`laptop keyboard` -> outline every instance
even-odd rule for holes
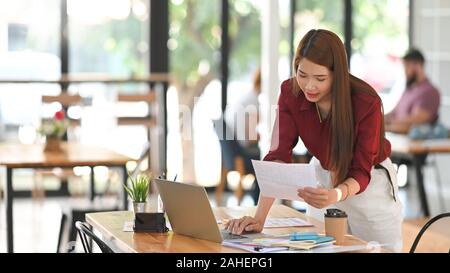
[[[243,239],[248,237],[240,235],[233,234],[226,230],[221,230],[221,233],[223,240],[228,240]]]

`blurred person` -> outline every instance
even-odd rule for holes
[[[406,88],[398,103],[392,111],[385,116],[385,127],[387,131],[398,133],[407,134],[414,126],[426,124],[433,125],[438,121],[438,115],[440,103],[440,95],[438,91],[428,79],[424,69],[425,59],[422,53],[418,50],[413,48],[408,51],[403,57],[403,61],[406,79]]]
[[[259,105],[258,98],[261,91],[261,72],[259,67],[253,75],[253,85],[251,90],[248,90],[242,94],[236,102],[227,106],[225,113],[225,120],[228,126],[232,130],[240,148],[246,169],[246,173],[254,173],[251,161],[253,159],[258,160],[260,159],[259,138],[258,128],[259,118]],[[259,189],[256,179],[255,180],[251,194],[256,204],[259,196]]]

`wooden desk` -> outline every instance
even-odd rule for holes
[[[23,168],[56,168],[54,167],[69,168],[79,166],[87,166],[91,167],[91,195],[90,197],[92,201],[95,195],[94,188],[94,177],[93,166],[99,166],[118,167],[122,168],[124,183],[127,179],[126,163],[132,159],[104,148],[83,145],[78,143],[63,143],[62,148],[63,152],[59,153],[44,153],[44,149],[43,145],[29,145],[13,143],[0,144],[0,165],[4,165],[7,169],[6,192],[7,240],[7,252],[13,252],[13,201],[14,195],[13,186],[13,170]],[[127,200],[125,191],[123,191],[123,207],[127,209]]]
[[[444,139],[428,140],[422,141],[409,139],[406,135],[387,133],[386,138],[391,142],[392,150],[392,157],[403,158],[411,160],[415,169],[417,183],[419,196],[423,213],[427,217],[430,215],[423,176],[423,168],[427,155],[431,153],[450,153],[450,139]]]
[[[151,233],[140,233],[126,232],[122,231],[124,222],[133,220],[133,213],[130,211],[121,211],[119,212],[94,213],[86,214],[86,221],[90,224],[103,235],[103,239],[109,244],[114,246],[113,248],[122,252],[132,252],[136,253],[147,252],[161,253],[184,252],[192,253],[197,252],[218,253],[245,252],[241,250],[223,246],[217,243],[176,234],[171,231],[165,234]],[[276,235],[281,235],[296,232],[313,231],[324,232],[324,225],[320,222],[284,205],[274,205],[270,211],[268,216],[275,217],[299,217],[306,220],[315,225],[314,227],[269,228],[263,230],[264,233]],[[254,214],[255,208],[225,208],[221,207],[212,209],[217,218],[226,218],[237,217]],[[346,245],[363,245],[367,243],[348,234],[346,237]]]

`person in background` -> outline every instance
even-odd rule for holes
[[[253,83],[252,90],[248,90],[240,96],[236,103],[229,105],[228,106],[225,112],[225,121],[234,133],[241,151],[247,173],[254,173],[251,161],[252,159],[259,160],[260,158],[260,150],[258,145],[259,139],[259,134],[257,129],[259,121],[259,106],[258,97],[261,92],[261,72],[259,67],[253,77]],[[256,204],[259,196],[259,189],[256,179],[251,194]]]
[[[292,163],[292,151],[300,137],[313,158],[310,163],[316,167],[317,176],[322,187],[306,187],[297,189],[297,195],[308,204],[307,214],[319,220],[323,220],[325,208],[336,207],[347,212],[350,233],[368,242],[375,241],[394,251],[402,251],[402,205],[397,195],[398,189],[395,169],[389,157],[391,153],[391,146],[389,140],[385,139],[382,102],[376,91],[365,82],[349,74],[346,51],[340,38],[331,31],[320,29],[309,31],[299,43],[293,62],[294,76],[282,83],[278,103],[278,112],[273,131],[271,148],[263,160]],[[261,232],[275,198],[261,194],[254,216],[247,216],[237,219],[232,219],[225,223],[225,229],[234,234],[240,234],[244,232]]]
[[[392,111],[385,116],[385,130],[397,133],[407,134],[413,126],[417,125],[428,124],[432,125],[436,123],[438,119],[438,114],[440,103],[440,95],[438,91],[432,84],[427,77],[424,69],[425,59],[422,53],[416,49],[410,49],[403,58],[406,80],[406,88],[398,103]]]

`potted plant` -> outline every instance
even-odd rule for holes
[[[145,212],[145,207],[146,207],[148,192],[149,194],[150,178],[142,173],[135,178],[133,178],[131,174],[129,174],[130,182],[131,182],[131,186],[124,185],[124,187],[133,202],[134,213],[138,213]]]
[[[54,114],[53,119],[49,121],[45,121],[38,130],[41,135],[45,136],[45,144],[44,151],[49,152],[56,152],[61,151],[61,141],[63,136],[66,131],[68,126],[68,122],[66,118],[64,110],[62,109]]]

